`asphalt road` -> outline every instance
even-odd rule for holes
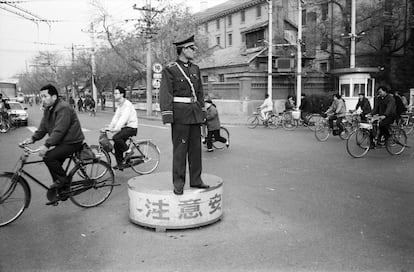
[[[371,151],[364,159],[353,159],[346,152],[345,143],[336,137],[323,143],[317,142],[309,130],[302,128],[292,132],[259,128],[253,130],[239,126],[229,127],[231,135],[230,149],[203,153],[203,171],[222,177],[224,181],[224,216],[222,220],[207,227],[181,231],[158,232],[135,225],[128,220],[127,180],[136,175],[130,170],[117,173],[117,180],[123,185],[115,188],[110,198],[101,206],[90,209],[82,209],[67,201],[56,207],[45,206],[45,192],[38,186],[32,183],[32,203],[20,219],[8,226],[0,229],[0,271],[217,271],[414,271],[414,170],[413,166],[414,148],[407,149],[401,156],[391,156],[383,149]],[[171,156],[170,129],[159,122],[140,119],[139,138],[152,138],[161,150],[161,162],[157,172],[171,171]],[[32,134],[28,128],[20,128],[5,134],[0,134],[0,171],[12,169],[20,154],[16,144]],[[100,113],[95,117],[79,114],[89,144],[97,143],[98,129],[109,122],[111,113]],[[47,169],[42,165],[31,169],[35,175],[50,183]],[[29,109],[31,116],[29,126],[37,126],[41,111],[34,107]],[[410,135],[408,143],[412,145],[414,136]]]

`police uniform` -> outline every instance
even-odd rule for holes
[[[185,63],[179,60],[169,64],[163,69],[160,91],[160,106],[163,123],[171,123],[172,132],[173,154],[173,177],[174,193],[178,194],[182,194],[185,182],[186,166],[187,157],[189,163],[190,187],[206,188],[201,179],[202,164],[201,153],[201,137],[200,124],[205,120],[204,103],[204,97],[200,75],[200,71],[198,66],[190,62]],[[188,39],[174,44],[178,47],[186,47],[194,45],[194,35]]]

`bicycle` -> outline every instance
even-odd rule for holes
[[[401,117],[398,123],[399,126],[403,129],[404,129],[407,135],[411,134],[411,133],[414,129],[414,125],[413,114],[412,112],[408,112],[404,114],[401,114]]]
[[[315,136],[317,140],[322,142],[327,140],[332,133],[335,136],[339,136],[340,139],[345,140],[347,139],[351,131],[352,131],[352,127],[350,123],[344,118],[342,122],[344,129],[341,133],[339,133],[339,129],[337,125],[338,120],[334,120],[334,127],[332,130],[329,126],[329,116],[325,116],[327,117],[322,117],[316,125],[315,132]]]
[[[311,131],[315,131],[316,129],[316,125],[320,120],[322,115],[314,113],[309,113],[305,115],[305,119],[304,121],[301,117],[300,111],[287,111],[282,113],[281,118],[282,127],[286,130],[294,130],[299,126],[303,126],[308,127]]]
[[[359,158],[365,156],[368,152],[370,150],[374,148],[374,146],[382,146],[377,144],[382,140],[377,138],[379,136],[372,137],[373,131],[378,131],[379,126],[379,122],[381,118],[377,116],[368,117],[368,123],[360,123],[358,129],[357,129],[351,133],[347,140],[346,148],[349,155],[355,158]],[[407,146],[407,136],[405,132],[402,128],[397,125],[391,125],[389,130],[390,136],[386,142],[385,141],[385,146],[388,153],[392,155],[398,155],[402,153]],[[371,136],[373,139],[373,145],[371,145]]]
[[[264,125],[264,126],[269,128],[274,129],[278,128],[281,122],[280,117],[273,112],[271,112],[268,116],[267,120],[264,120],[261,115],[258,111],[254,111],[251,116],[249,116],[247,120],[247,124],[248,128],[252,129],[256,128],[259,124]],[[258,110],[261,108],[257,108]]]
[[[70,181],[69,185],[59,189],[51,190],[42,182],[24,169],[25,165],[41,163],[44,160],[34,160],[28,161],[29,155],[39,152],[40,149],[31,149],[27,145],[19,144],[19,147],[23,149],[23,153],[20,157],[13,172],[4,172],[0,174],[0,227],[5,226],[14,221],[21,216],[24,210],[28,208],[31,200],[31,189],[27,180],[28,178],[35,182],[48,192],[48,197],[55,194],[57,200],[53,205],[57,206],[59,201],[65,201],[69,199],[76,205],[80,207],[87,208],[95,207],[103,203],[110,195],[114,187],[121,184],[115,184],[114,173],[108,164],[102,161],[94,159],[84,160],[80,159],[80,152],[77,152],[69,157],[66,164],[65,170]],[[69,169],[73,162],[73,168]]]
[[[227,140],[227,144],[230,144],[230,134],[228,130],[228,129],[223,126],[220,126],[220,136],[226,139]],[[207,129],[207,127],[204,123],[201,128],[201,139],[203,144],[206,144],[206,140],[208,132]],[[213,135],[212,142],[212,146],[216,149],[223,149],[225,146],[226,148],[226,143],[223,143],[215,140],[214,136]]]
[[[126,143],[129,149],[133,151],[131,157],[124,161],[125,168],[131,168],[135,172],[142,175],[151,173],[158,167],[160,159],[160,151],[157,145],[153,143],[150,139],[139,140],[135,140],[133,137],[129,137]],[[104,147],[101,143],[98,145],[92,145],[90,146],[93,151],[98,158],[104,161],[111,166],[112,164],[112,160],[110,154],[114,155],[113,143],[110,148]],[[113,142],[113,140],[108,138],[107,134],[108,130],[101,130],[101,136],[106,137],[109,141]]]

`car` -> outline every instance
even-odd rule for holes
[[[29,115],[26,110],[27,110],[21,103],[12,101],[8,101],[10,108],[8,111],[9,116],[11,116],[16,120],[18,125],[28,126],[28,119]]]

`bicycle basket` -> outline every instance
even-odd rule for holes
[[[292,118],[296,120],[298,120],[300,117],[301,111],[295,110],[296,111],[292,111]]]
[[[105,151],[109,152],[112,151],[113,147],[110,141],[107,136],[106,132],[101,132],[100,135],[99,139],[99,143]]]
[[[92,150],[88,145],[87,143],[83,143],[82,145],[82,149],[79,152],[79,156],[80,160],[84,161],[91,160],[95,159],[96,158],[95,154]]]

